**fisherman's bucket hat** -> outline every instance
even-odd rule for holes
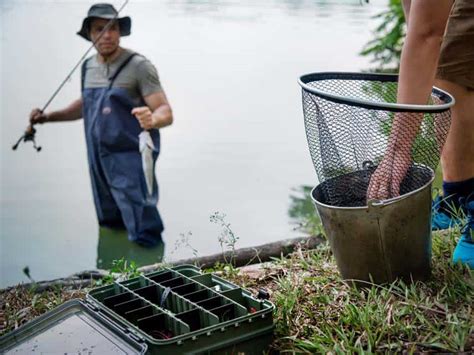
[[[119,24],[120,32],[121,36],[126,36],[130,35],[131,31],[131,18],[127,16],[120,18],[116,17],[118,13],[112,4],[101,3],[99,4],[92,5],[88,12],[87,17],[83,20],[82,27],[77,34],[90,42],[91,40],[89,36],[90,23],[94,18],[107,19],[112,19],[116,18]]]

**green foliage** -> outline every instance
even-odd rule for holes
[[[363,92],[374,101],[389,103],[397,103],[397,98],[398,82],[387,82],[373,81],[369,81],[365,82],[362,88]]]
[[[374,32],[375,38],[368,42],[363,49],[360,54],[364,56],[368,56],[372,57],[371,62],[377,64],[376,70],[381,71],[394,72],[398,71],[400,60],[402,46],[406,31],[405,26],[405,20],[402,6],[400,0],[389,0],[389,4],[387,10],[373,17],[381,21]]]
[[[296,307],[300,306],[299,304],[302,291],[299,287],[294,285],[290,278],[279,278],[278,282],[279,290],[275,298],[275,305],[277,308],[279,314],[279,320],[277,323],[278,331],[282,334],[286,334],[290,333],[291,326],[295,308]]]
[[[109,274],[104,277],[96,283],[97,286],[110,284],[114,282],[118,278],[123,280],[139,276],[141,274],[135,261],[129,261],[124,258],[120,258],[122,259],[112,261],[112,268],[109,270]]]
[[[124,258],[121,258],[121,259],[113,261],[112,267],[110,271],[112,273],[117,273],[121,275],[122,277],[127,278],[131,278],[136,277],[140,275],[140,273],[137,266],[135,261],[130,261],[130,262]]]

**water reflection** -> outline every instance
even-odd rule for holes
[[[357,20],[358,16],[362,16],[362,21],[367,20],[366,0],[290,0],[262,1],[235,1],[213,0],[204,1],[192,0],[183,0],[181,1],[170,1],[165,5],[170,9],[172,9],[175,15],[182,15],[198,17],[204,16],[221,20],[253,21],[258,20],[266,20],[270,14],[280,13],[289,16],[324,18],[336,15],[341,15],[350,21]]]
[[[291,222],[295,227],[296,230],[303,232],[309,235],[316,235],[322,233],[321,221],[311,198],[311,191],[313,187],[304,185],[292,189],[292,193],[290,195],[290,204],[288,212]]]
[[[155,263],[161,262],[163,258],[165,246],[163,242],[159,243],[156,247],[150,248],[146,248],[139,245],[128,240],[127,232],[124,230],[117,230],[101,227],[99,231],[97,259],[97,268],[102,269],[110,269],[114,260],[118,260],[122,258],[130,262],[134,261],[138,267]]]
[[[366,2],[366,0],[286,0],[264,1],[238,1],[216,0],[200,1],[202,0],[188,0],[174,1],[169,1],[165,6],[171,7],[195,14],[211,13],[215,11],[221,11],[224,9],[234,9],[242,8],[247,9],[264,8],[269,10],[274,9],[282,9],[287,11],[290,13],[299,13],[314,9],[323,9],[330,10],[342,6],[346,7],[361,8]]]

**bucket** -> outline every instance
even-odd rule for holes
[[[425,280],[431,275],[431,186],[435,175],[429,167],[415,166],[410,169],[401,185],[407,186],[414,177],[419,182],[422,178],[426,183],[418,188],[397,198],[379,201],[369,201],[368,206],[351,207],[337,206],[327,204],[327,195],[328,185],[341,186],[350,186],[350,182],[355,179],[368,181],[368,175],[366,170],[358,171],[327,180],[315,187],[312,191],[311,196],[319,214],[339,270],[344,279],[365,281],[377,283],[391,282],[398,278],[408,281]],[[354,196],[347,194],[347,199],[353,202]],[[359,198],[365,197],[365,190],[361,190],[364,195]]]
[[[320,184],[312,190],[312,196],[341,274],[343,278],[380,283],[391,282],[398,278],[406,280],[424,280],[430,276],[431,240],[431,186],[442,149],[449,131],[452,106],[455,100],[449,93],[434,87],[425,105],[398,103],[398,76],[372,73],[346,73],[328,72],[307,74],[300,77],[299,82],[302,89],[302,99],[305,127],[309,150]]]

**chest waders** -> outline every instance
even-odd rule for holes
[[[110,77],[108,86],[99,88],[84,88],[87,60],[82,67],[82,91],[84,123],[89,165],[94,201],[99,224],[111,228],[127,228],[129,240],[145,246],[153,246],[161,242],[161,234],[164,228],[161,218],[157,209],[158,195],[158,187],[155,175],[153,179],[153,195],[148,195],[139,147],[139,135],[142,130],[137,119],[130,113],[135,106],[145,106],[143,99],[138,105],[125,88],[113,87],[114,82],[124,67],[128,64],[135,54],[132,54],[122,63],[114,74]],[[158,129],[152,129],[150,133],[155,147],[153,151],[153,164],[159,155],[160,143],[160,137]]]

